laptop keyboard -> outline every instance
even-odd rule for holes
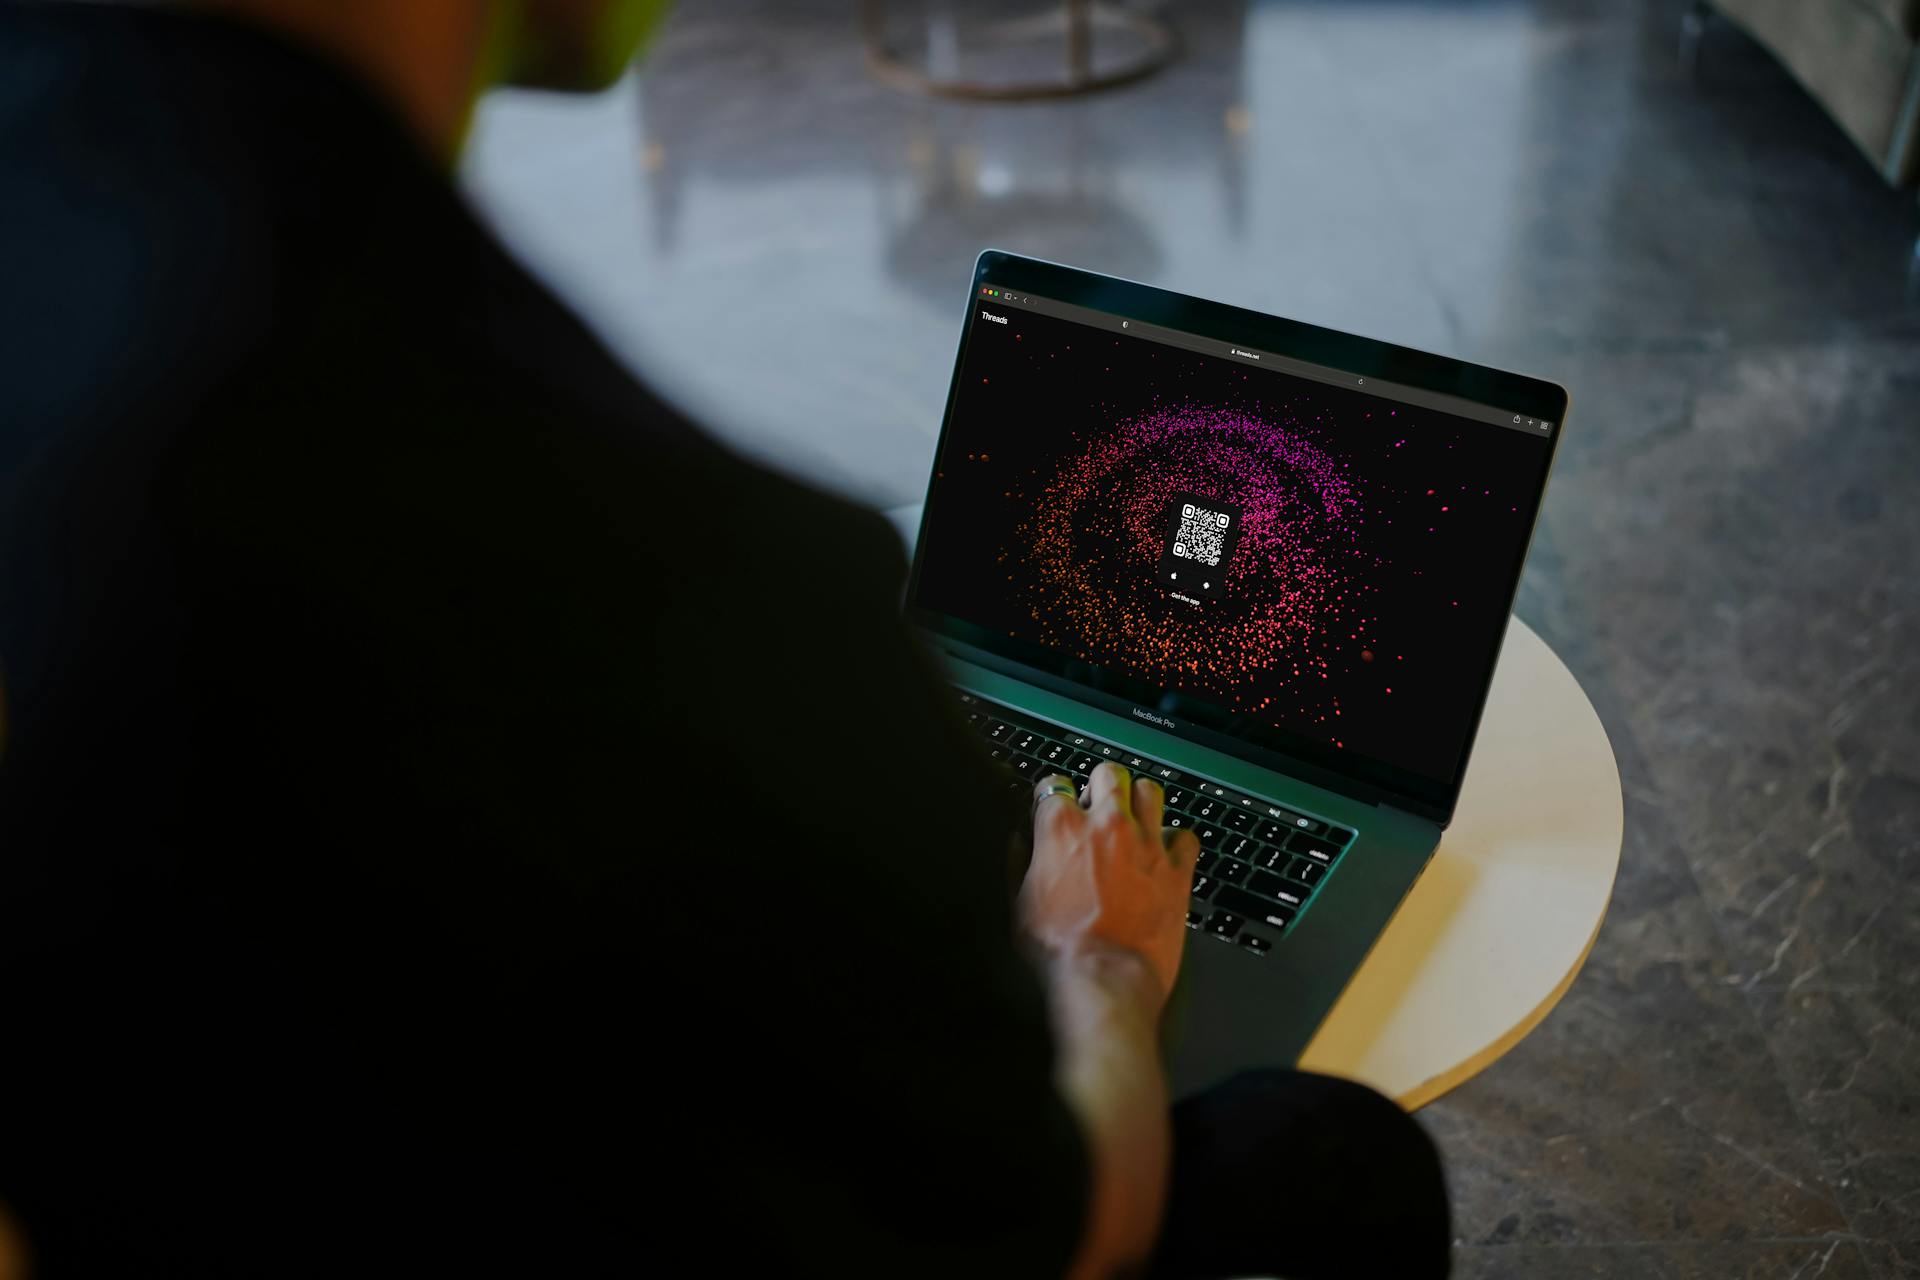
[[[970,726],[985,739],[991,757],[1012,773],[1009,789],[1031,788],[1042,777],[1059,773],[1084,786],[1094,766],[1107,759],[1161,782],[1166,792],[1165,826],[1194,830],[1201,847],[1187,920],[1189,928],[1264,955],[1297,923],[1356,836],[1352,830],[1276,804],[965,692],[958,694]]]

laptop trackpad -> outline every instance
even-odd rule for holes
[[[1175,1100],[1190,1095],[1247,1068],[1294,1066],[1320,1019],[1303,1016],[1306,1011],[1285,1006],[1290,991],[1271,954],[1262,956],[1199,931],[1190,932],[1181,974],[1167,1012],[1170,1088]]]

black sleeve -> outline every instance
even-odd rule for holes
[[[756,992],[743,1052],[759,1052],[773,1078],[784,1077],[804,1115],[784,1115],[785,1100],[752,1122],[784,1147],[758,1178],[796,1236],[830,1252],[838,1240],[867,1236],[900,1274],[1060,1275],[1077,1240],[1087,1173],[1075,1123],[1057,1095],[1041,986],[1015,947],[1005,864],[1010,814],[1020,808],[960,726],[951,693],[934,678],[897,619],[903,568],[895,536],[883,521],[775,486],[727,559],[766,567],[762,585],[717,599],[695,596],[670,616],[663,667],[692,675],[679,713],[710,760],[740,760],[714,813],[740,815],[711,846],[716,881],[737,864],[760,881],[728,919],[747,948],[741,989]],[[724,952],[735,940],[722,935],[701,941]]]
[[[1057,1092],[1043,989],[1016,944],[1006,865],[1012,800],[899,619],[902,554],[885,521],[740,462],[682,433],[662,417],[620,434],[555,428],[499,448],[382,445],[383,492],[314,465],[335,447],[243,467],[227,494],[197,497],[196,511],[248,503],[254,602],[306,651],[328,644],[331,660],[290,719],[328,730],[335,756],[379,761],[377,775],[341,782],[338,761],[312,760],[309,775],[382,800],[381,839],[332,857],[356,868],[348,883],[384,883],[416,901],[391,927],[400,960],[378,978],[386,1005],[405,1003],[392,971],[421,971],[419,921],[433,921],[432,1003],[472,1001],[472,1017],[518,1047],[493,1060],[537,1108],[505,1128],[599,1222],[670,1222],[723,1207],[751,1233],[727,1257],[806,1265],[836,1257],[894,1274],[1052,1276],[1065,1269],[1079,1237],[1089,1176],[1080,1130]],[[353,521],[310,525],[336,483],[361,492]],[[342,906],[373,939],[385,926],[354,901]],[[259,488],[260,473],[277,465],[286,486]],[[448,1044],[472,1034],[454,1019]]]

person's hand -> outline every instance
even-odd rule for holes
[[[1109,762],[1098,765],[1090,776],[1082,806],[1069,779],[1057,776],[1042,779],[1036,788],[1033,857],[1019,896],[1021,916],[1032,937],[1057,954],[1068,955],[1103,947],[1119,948],[1143,958],[1157,981],[1162,1001],[1171,990],[1179,969],[1186,933],[1186,911],[1200,844],[1190,831],[1162,831],[1164,791],[1153,779],[1133,779],[1125,768]]]

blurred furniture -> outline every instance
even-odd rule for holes
[[[1361,1081],[1413,1111],[1483,1071],[1536,1027],[1569,989],[1591,950],[1607,911],[1623,843],[1623,791],[1609,738],[1594,708],[1565,664],[1528,625],[1515,617],[1510,623],[1456,811],[1432,860],[1302,1056],[1300,1068]],[[916,503],[887,511],[911,554],[922,508]]]
[[[981,24],[981,35],[990,43],[1010,45],[1057,37],[1063,53],[1062,75],[1057,78],[974,79],[959,73],[959,5],[937,3],[929,17],[929,66],[919,66],[896,51],[887,38],[887,0],[861,0],[861,18],[869,67],[880,80],[912,91],[955,98],[1010,101],[1069,96],[1120,86],[1146,77],[1170,62],[1177,49],[1176,37],[1166,24],[1146,13],[1094,0],[1061,0],[1059,6],[1026,19]],[[1094,48],[1095,32],[1103,30],[1122,34],[1139,46],[1126,57],[1098,66]]]
[[[1906,186],[1920,176],[1920,0],[1711,0],[1711,8],[1740,25],[1782,62],[1867,155],[1890,185]],[[1706,3],[1699,0],[1688,20],[1686,49],[1697,42]]]

